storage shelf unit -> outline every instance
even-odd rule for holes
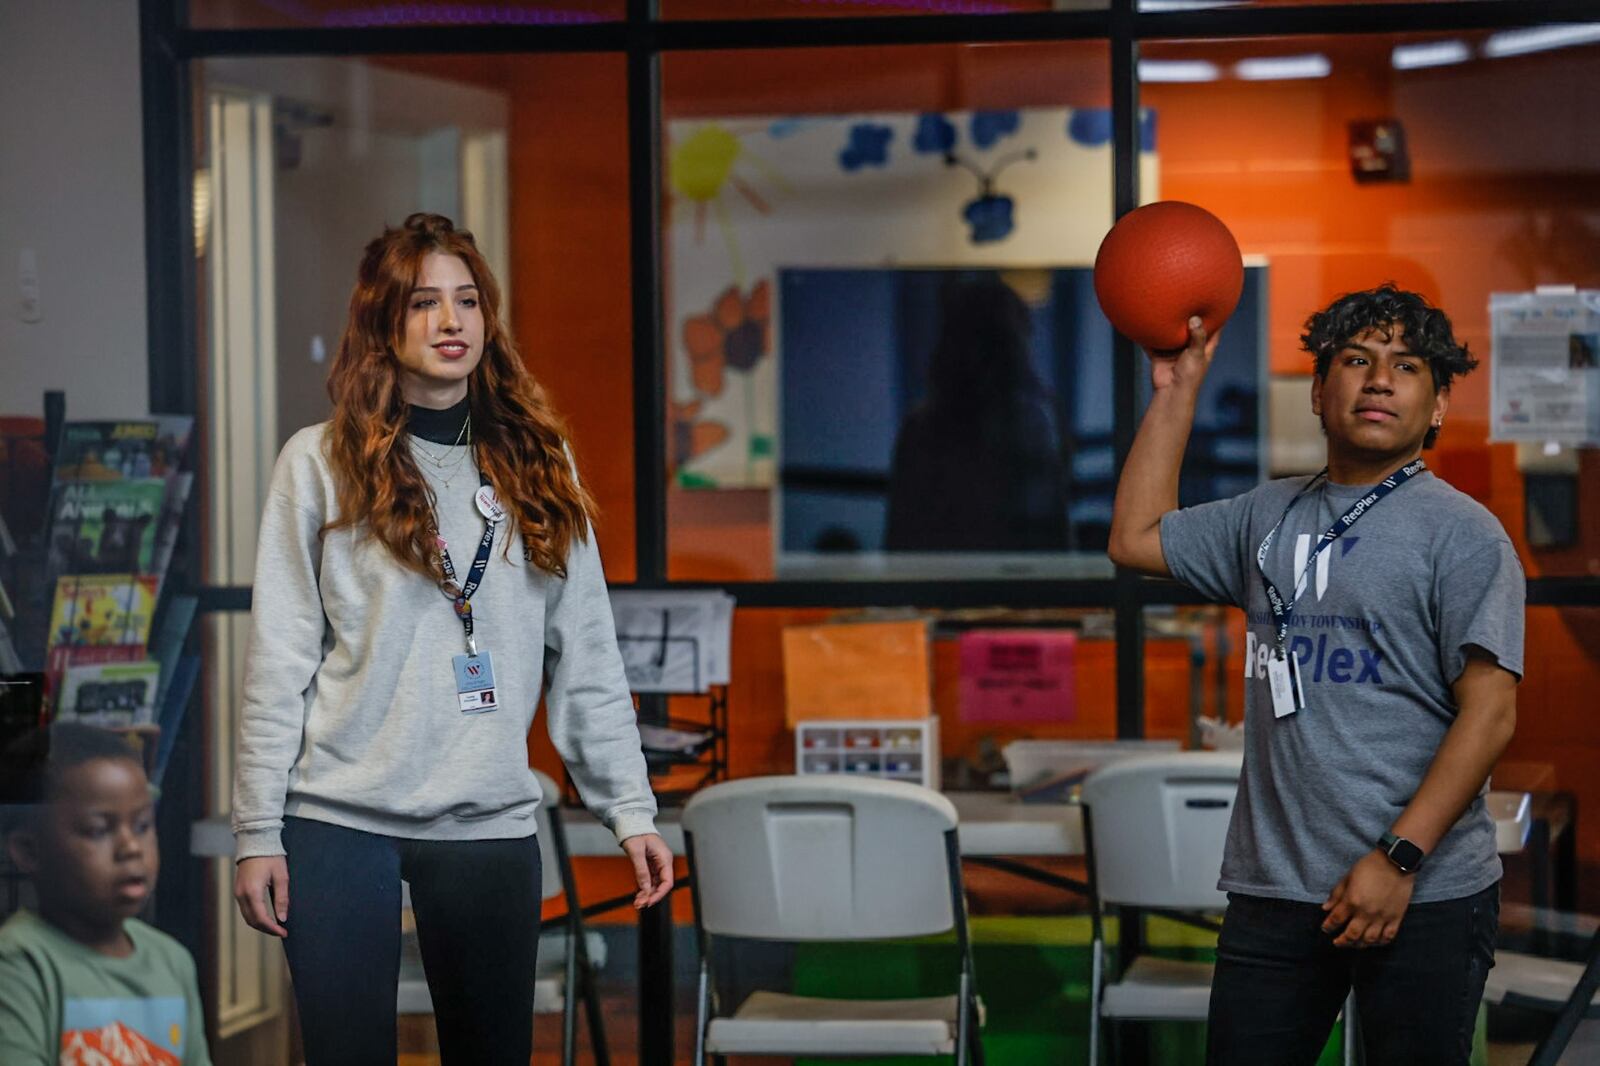
[[[800,774],[845,774],[915,782],[937,790],[940,784],[938,716],[922,719],[840,720],[801,721],[796,724],[796,772]]]

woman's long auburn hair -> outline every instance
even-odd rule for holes
[[[490,481],[524,541],[524,556],[541,570],[563,578],[574,538],[586,542],[595,505],[576,477],[566,450],[566,428],[522,360],[509,331],[499,320],[500,290],[472,235],[438,214],[416,213],[368,244],[362,257],[345,328],[328,382],[334,409],[326,446],[337,490],[338,514],[323,530],[364,526],[404,567],[436,580],[443,580],[435,536],[434,497],[406,443],[408,405],[402,391],[398,350],[402,347],[410,301],[425,257],[432,252],[457,256],[465,263],[476,284],[485,327],[482,358],[467,379],[473,458]]]

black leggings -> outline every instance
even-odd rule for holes
[[[393,1066],[397,1058],[396,1005],[401,942],[400,920],[401,880],[408,882],[444,1066],[528,1065],[532,1049],[532,1020],[541,895],[541,867],[537,838],[471,841],[423,841],[388,837],[290,816],[283,832],[289,875],[290,908],[285,947],[302,1028],[307,1066]]]

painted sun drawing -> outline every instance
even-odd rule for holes
[[[747,284],[735,228],[729,216],[727,190],[733,189],[761,215],[772,213],[771,199],[752,184],[759,178],[781,193],[790,191],[787,183],[772,165],[747,148],[745,137],[771,132],[768,123],[752,123],[746,126],[708,122],[671,147],[667,181],[676,200],[692,206],[695,243],[703,242],[708,216],[714,217],[728,249],[734,280],[741,285]],[[679,221],[675,211],[672,222]]]

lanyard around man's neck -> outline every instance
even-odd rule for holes
[[[1318,538],[1294,584],[1292,597],[1286,601],[1267,574],[1265,564],[1268,552],[1275,536],[1286,520],[1295,503],[1327,478],[1328,471],[1326,467],[1315,476],[1293,497],[1276,524],[1268,532],[1258,548],[1256,559],[1277,628],[1275,654],[1280,660],[1285,658],[1288,624],[1294,608],[1319,555],[1382,499],[1426,469],[1425,461],[1420,456],[1374,486],[1372,490],[1357,500]]]

